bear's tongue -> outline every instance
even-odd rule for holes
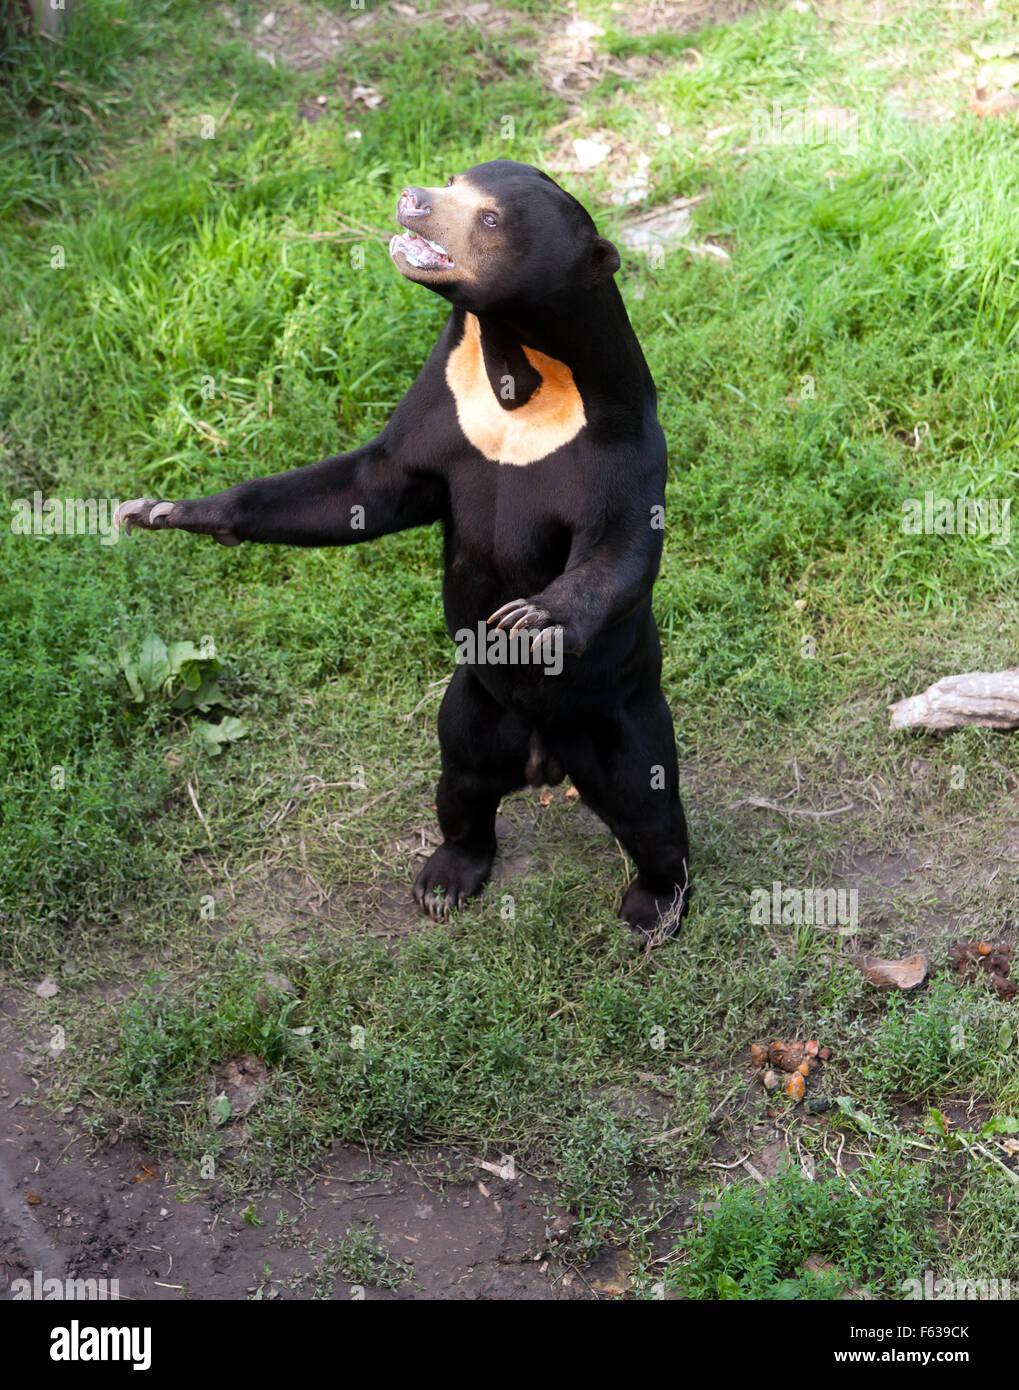
[[[441,246],[413,232],[405,232],[392,237],[389,247],[390,254],[393,258],[399,250],[413,266],[419,268],[448,268],[454,265],[453,260]]]

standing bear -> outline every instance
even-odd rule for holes
[[[496,851],[495,820],[502,797],[526,784],[557,783],[566,775],[633,858],[638,872],[622,899],[620,914],[643,941],[658,943],[677,930],[689,899],[688,846],[671,715],[660,686],[661,648],[650,600],[661,557],[667,453],[656,411],[656,389],[613,278],[621,260],[580,203],[541,171],[516,162],[496,159],[450,178],[443,188],[408,187],[400,194],[390,254],[401,274],[447,298],[453,309],[421,372],[378,437],[356,449],[285,473],[244,482],[208,498],[173,502],[139,499],[118,508],[124,528],[179,529],[213,536],[227,546],[245,541],[302,546],[344,545],[441,520],[444,528],[443,609],[459,660],[437,718],[442,764],[436,804],[444,841],[417,875],[413,896],[432,918],[460,907],[486,884]]]

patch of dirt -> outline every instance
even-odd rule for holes
[[[285,934],[298,943],[324,929],[366,931],[388,942],[396,942],[430,925],[413,900],[411,884],[416,873],[442,840],[432,814],[429,822],[386,843],[381,855],[384,867],[373,881],[326,887],[294,868],[258,864],[236,885],[234,899],[217,903],[216,918],[207,925],[216,936],[227,934],[243,921],[257,921],[260,932],[271,937]],[[508,799],[496,820],[498,851],[487,893],[498,897],[515,879],[545,874],[548,868],[548,855],[558,842],[561,825],[551,837],[545,824],[546,806],[555,804],[567,818],[572,833],[612,854],[616,852],[611,833],[592,811],[563,787],[518,793]],[[194,870],[208,876],[209,868],[199,860]],[[405,868],[407,878],[397,876]]]
[[[965,856],[957,863],[945,859],[942,846],[930,838],[920,837],[901,854],[860,849],[847,857],[845,869],[832,879],[833,886],[855,888],[858,894],[860,929],[857,937],[847,938],[847,947],[870,949],[883,934],[901,943],[902,953],[921,952],[927,955],[933,973],[947,964],[949,945],[961,935],[1002,935],[1002,924],[971,923],[972,913],[960,905],[975,886],[986,891],[1015,858],[1004,842],[987,848],[987,855],[981,862]]]
[[[610,74],[628,82],[637,82],[663,66],[668,60],[657,55],[637,54],[621,59],[614,57],[599,43],[605,32],[599,25],[573,17],[558,24],[547,34],[536,57],[537,70],[546,86],[564,101],[573,116],[580,106],[583,95]],[[559,127],[549,134],[558,133]]]
[[[199,1183],[128,1138],[92,1155],[76,1112],[55,1116],[42,1105],[20,1062],[9,1014],[0,1019],[0,1300],[13,1297],[12,1280],[69,1279],[117,1280],[119,1296],[133,1300],[354,1298],[379,1299],[588,1299],[625,1292],[611,1252],[588,1275],[559,1264],[553,1248],[570,1221],[555,1214],[553,1185],[506,1169],[501,1155],[460,1155],[439,1149],[415,1156],[414,1164],[371,1156],[353,1147],[333,1146],[301,1193],[270,1193],[240,1202],[215,1179]],[[405,1278],[393,1288],[357,1284],[341,1269],[334,1276],[323,1271],[350,1230],[367,1227]]]
[[[291,932],[299,942],[307,930],[317,930],[321,925],[339,927],[349,925],[349,916],[333,898],[332,891],[317,884],[308,876],[294,869],[257,864],[236,889],[232,900],[217,904],[217,916],[209,925],[218,936],[230,932],[239,922],[257,918],[259,931],[269,937]]]
[[[851,1145],[843,1144],[845,1120],[839,1108],[832,1105],[822,1112],[811,1112],[804,1104],[791,1108],[779,1098],[774,1104],[775,1117],[749,1126],[745,1139],[740,1135],[723,1138],[712,1146],[713,1161],[708,1165],[714,1176],[732,1183],[759,1183],[777,1178],[783,1168],[799,1168],[812,1179],[823,1179],[856,1170],[863,1161]],[[800,1134],[813,1134],[809,1147],[798,1141],[796,1132],[782,1127],[795,1114]]]
[[[631,1084],[627,1085],[612,1084],[593,1088],[592,1094],[617,1115],[631,1124],[635,1132],[648,1143],[657,1138],[672,1125],[677,1117],[678,1105],[668,1094]]]
[[[898,24],[896,10],[908,13],[908,6],[896,6],[885,0],[873,0],[861,10],[830,5],[825,16],[832,24],[833,35],[844,40],[862,25],[883,25],[889,37],[882,53],[862,64],[865,70],[894,72],[900,74],[884,94],[888,109],[905,120],[935,124],[954,119],[968,109],[981,118],[1013,117],[1019,100],[1013,89],[1019,79],[1019,71],[1012,60],[1019,54],[1019,41],[984,42],[976,40],[958,49],[951,46],[954,40],[945,33],[937,66],[926,69],[918,64],[905,27]],[[982,28],[993,18],[993,6],[978,0],[956,0],[950,9],[953,21],[964,11]]]
[[[226,1117],[243,1117],[256,1103],[265,1086],[267,1073],[263,1061],[253,1054],[230,1059],[214,1068],[214,1081],[210,1086],[210,1102],[214,1113],[221,1113]],[[218,1105],[223,1105],[223,1112],[217,1112]]]
[[[914,933],[903,939],[903,951],[920,949],[927,943],[928,933],[932,942],[940,927],[948,919],[954,920],[958,910],[949,896],[934,889],[931,902],[932,884],[930,872],[934,866],[933,856],[889,853],[860,849],[846,856],[844,869],[832,878],[833,887],[853,890],[857,893],[860,930],[850,941],[870,948],[884,932],[894,931],[901,918],[900,901],[904,898],[925,896],[928,900],[917,912],[924,931],[922,941]]]
[[[377,21],[378,11],[351,11],[350,16],[343,16],[312,4],[285,3],[264,11],[251,31],[229,4],[220,4],[219,10],[229,28],[251,45],[254,55],[274,67],[278,65],[300,72],[314,71],[324,66],[361,33]]]
[[[967,1102],[950,1099],[936,1102],[936,1107],[945,1115],[953,1129],[968,1130],[978,1130],[992,1115],[992,1107],[971,1099]],[[933,1104],[928,1102],[921,1103],[910,1099],[901,1099],[896,1102],[896,1122],[899,1128],[907,1130],[911,1127],[922,1127]]]
[[[631,0],[618,0],[611,7],[613,25],[633,35],[643,35],[658,32],[693,33],[710,26],[730,24],[759,7],[759,0],[651,0],[635,3]]]
[[[421,22],[473,27],[487,36],[506,30],[520,18],[513,11],[487,0],[435,10],[420,11],[410,4],[396,2],[382,8],[370,10],[351,10],[348,16],[317,5],[290,1],[264,9],[251,29],[229,4],[220,4],[219,10],[230,29],[247,42],[256,56],[274,67],[278,65],[299,72],[312,72],[323,68],[346,48],[357,42],[365,32],[372,33],[384,24],[406,25]]]

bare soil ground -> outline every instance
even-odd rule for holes
[[[623,1257],[608,1249],[584,1270],[560,1262],[555,1248],[568,1216],[555,1207],[555,1182],[520,1173],[508,1179],[481,1166],[501,1156],[433,1149],[417,1152],[411,1162],[334,1145],[299,1190],[269,1190],[244,1203],[217,1181],[203,1182],[128,1136],[96,1152],[79,1107],[55,1114],[31,1077],[33,1046],[19,1025],[17,999],[9,992],[0,1002],[0,1298],[11,1296],[11,1280],[34,1277],[116,1278],[125,1299],[367,1298],[394,1299],[584,1299],[625,1297],[630,1286]],[[390,878],[321,900],[299,875],[276,873],[234,909],[244,914],[256,912],[267,931],[306,916],[309,930],[339,929],[357,919],[396,949],[407,932],[429,928],[416,913],[405,884]],[[893,921],[919,881],[930,886],[935,856],[922,837],[899,853],[848,853],[839,883],[859,890],[863,944]],[[925,950],[935,962],[967,926],[952,891],[975,880],[985,882],[1019,856],[1012,831],[979,862],[967,854],[916,914],[903,948]],[[355,1285],[328,1258],[349,1231],[367,1226],[385,1248],[397,1286]],[[494,880],[541,868],[542,844],[531,806],[519,806],[499,826],[502,849]],[[762,1122],[746,1131],[748,1172],[772,1178],[782,1162],[797,1161],[782,1125]],[[679,1202],[654,1239],[659,1254],[672,1247],[696,1204],[693,1195]],[[645,1110],[649,1130],[662,1127],[652,1087],[604,1100]],[[713,1145],[713,1162],[720,1170],[733,1168],[734,1153],[722,1115]],[[575,806],[576,826],[584,835],[607,834],[586,807]],[[726,1108],[744,1112],[756,1086],[749,1075]],[[217,1076],[215,1085],[228,1087],[238,1115],[237,1077]],[[702,775],[689,767],[684,780],[697,802]],[[823,1132],[835,1117],[818,1113],[809,1122]],[[742,814],[786,819],[774,811],[753,806]]]
[[[0,1024],[0,1298],[9,1298],[16,1279],[117,1278],[122,1299],[147,1300],[281,1298],[454,1299],[583,1298],[624,1291],[611,1255],[581,1276],[549,1256],[554,1186],[523,1175],[508,1180],[480,1169],[477,1158],[437,1149],[418,1154],[415,1164],[373,1156],[352,1147],[333,1147],[301,1191],[273,1191],[254,1202],[259,1224],[253,1224],[238,1200],[215,1182],[201,1185],[209,1195],[193,1196],[181,1184],[194,1178],[128,1138],[93,1154],[79,1114],[54,1115],[40,1100],[15,1041],[8,998]],[[399,1269],[396,1288],[356,1285],[322,1260],[349,1232],[369,1223]]]

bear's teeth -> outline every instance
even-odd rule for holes
[[[416,245],[420,244],[422,253],[426,246],[438,257],[452,266],[454,261],[441,246],[415,233],[406,233],[392,237],[390,251],[392,255],[399,249],[409,262],[417,268],[438,268],[434,258],[416,251]]]

